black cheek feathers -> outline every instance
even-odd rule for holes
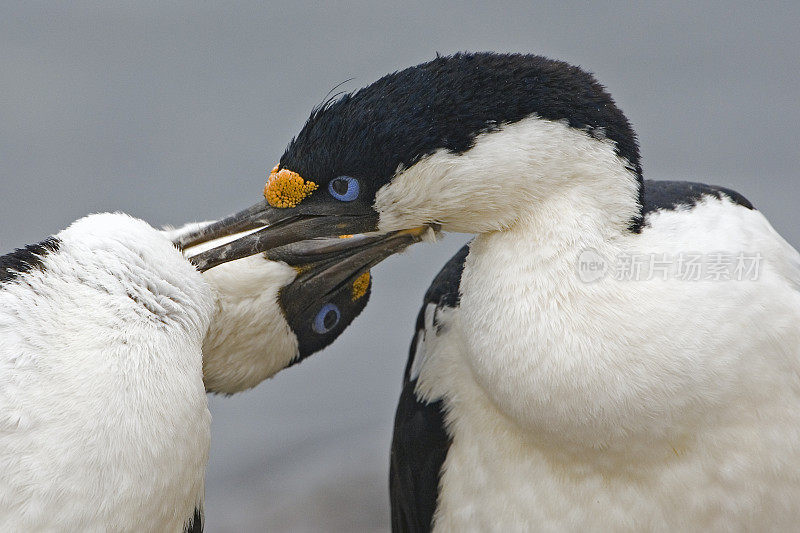
[[[352,286],[348,284],[340,289],[326,302],[317,303],[298,315],[287,317],[287,321],[298,339],[299,355],[291,364],[298,363],[307,357],[323,349],[335,341],[364,309],[368,302],[371,291],[371,283],[364,294],[353,301]],[[338,319],[333,326],[329,327],[334,321],[335,315],[330,304],[333,304],[338,312]]]

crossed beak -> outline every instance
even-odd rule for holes
[[[378,214],[367,213],[354,215],[334,213],[310,213],[298,208],[281,209],[269,207],[265,202],[261,202],[240,212],[181,236],[176,243],[179,248],[184,249],[206,242],[245,232],[250,232],[242,237],[194,256],[190,259],[201,272],[227,262],[257,254],[295,242],[324,237],[371,232],[377,230]]]
[[[305,240],[273,248],[264,253],[267,260],[287,263],[297,271],[296,278],[281,290],[281,299],[285,314],[288,318],[301,316],[308,308],[326,300],[347,287],[351,288],[353,301],[362,297],[369,283],[369,270],[388,257],[404,250],[409,246],[424,239],[427,233],[437,231],[428,225],[411,229],[390,232],[383,234],[361,234]],[[189,260],[196,264],[205,251],[193,255],[189,248],[186,253]]]
[[[299,314],[312,303],[305,295],[314,295],[313,300],[323,300],[343,287],[353,287],[352,300],[359,299],[357,279],[364,277],[370,269],[391,255],[401,252],[409,246],[422,240],[426,233],[433,230],[425,225],[411,230],[395,231],[380,235],[356,235],[346,238],[328,238],[303,241],[280,247],[267,252],[266,257],[271,260],[285,262],[299,271],[297,277],[282,290],[282,301],[287,315]]]

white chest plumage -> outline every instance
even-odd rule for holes
[[[0,289],[0,522],[1,531],[182,531],[201,503],[210,436],[210,418],[202,378],[201,343],[213,312],[213,294],[202,278],[165,237],[142,222],[123,215],[95,215],[82,220],[59,234],[60,249],[42,259],[42,269],[36,268]]]
[[[437,315],[438,333],[425,333],[418,391],[425,399],[443,398],[452,442],[442,469],[435,525],[439,531],[492,530],[499,531],[792,530],[800,517],[800,297],[800,256],[773,231],[761,214],[723,200],[708,199],[689,211],[668,211],[652,214],[644,231],[617,240],[561,237],[573,246],[554,247],[552,234],[541,247],[526,229],[524,237],[514,236],[514,230],[480,236],[472,245],[461,282],[461,305]],[[615,280],[611,275],[589,284],[582,282],[575,269],[578,256],[588,246],[607,258],[638,254],[677,254],[688,251],[758,254],[763,258],[756,279],[739,281]]]

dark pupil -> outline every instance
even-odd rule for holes
[[[349,186],[348,181],[341,179],[337,179],[333,181],[332,187],[335,192],[340,195],[343,195],[347,193]]]
[[[331,328],[335,326],[337,321],[337,313],[333,310],[329,310],[326,314],[323,320],[323,323],[326,330]]]

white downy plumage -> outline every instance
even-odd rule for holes
[[[57,235],[58,249],[41,257],[41,263],[0,286],[0,481],[0,531],[183,531],[202,504],[204,478],[209,446],[210,419],[201,369],[201,344],[214,310],[214,297],[209,285],[163,234],[140,221],[122,214],[100,214],[81,219]]]
[[[236,237],[222,238],[180,253],[173,243],[180,234],[202,225],[193,223],[178,230],[159,231],[125,214],[98,214],[81,219],[46,242],[3,258],[0,267],[0,467],[0,531],[183,531],[189,526],[199,530],[195,520],[202,515],[203,487],[210,440],[210,419],[205,390],[231,394],[252,387],[289,365],[299,355],[298,341],[279,302],[279,290],[296,278],[297,271],[284,263],[269,260],[262,254],[230,262],[200,274],[186,257]],[[367,298],[351,305],[361,311]],[[330,343],[342,329],[326,334]]]

